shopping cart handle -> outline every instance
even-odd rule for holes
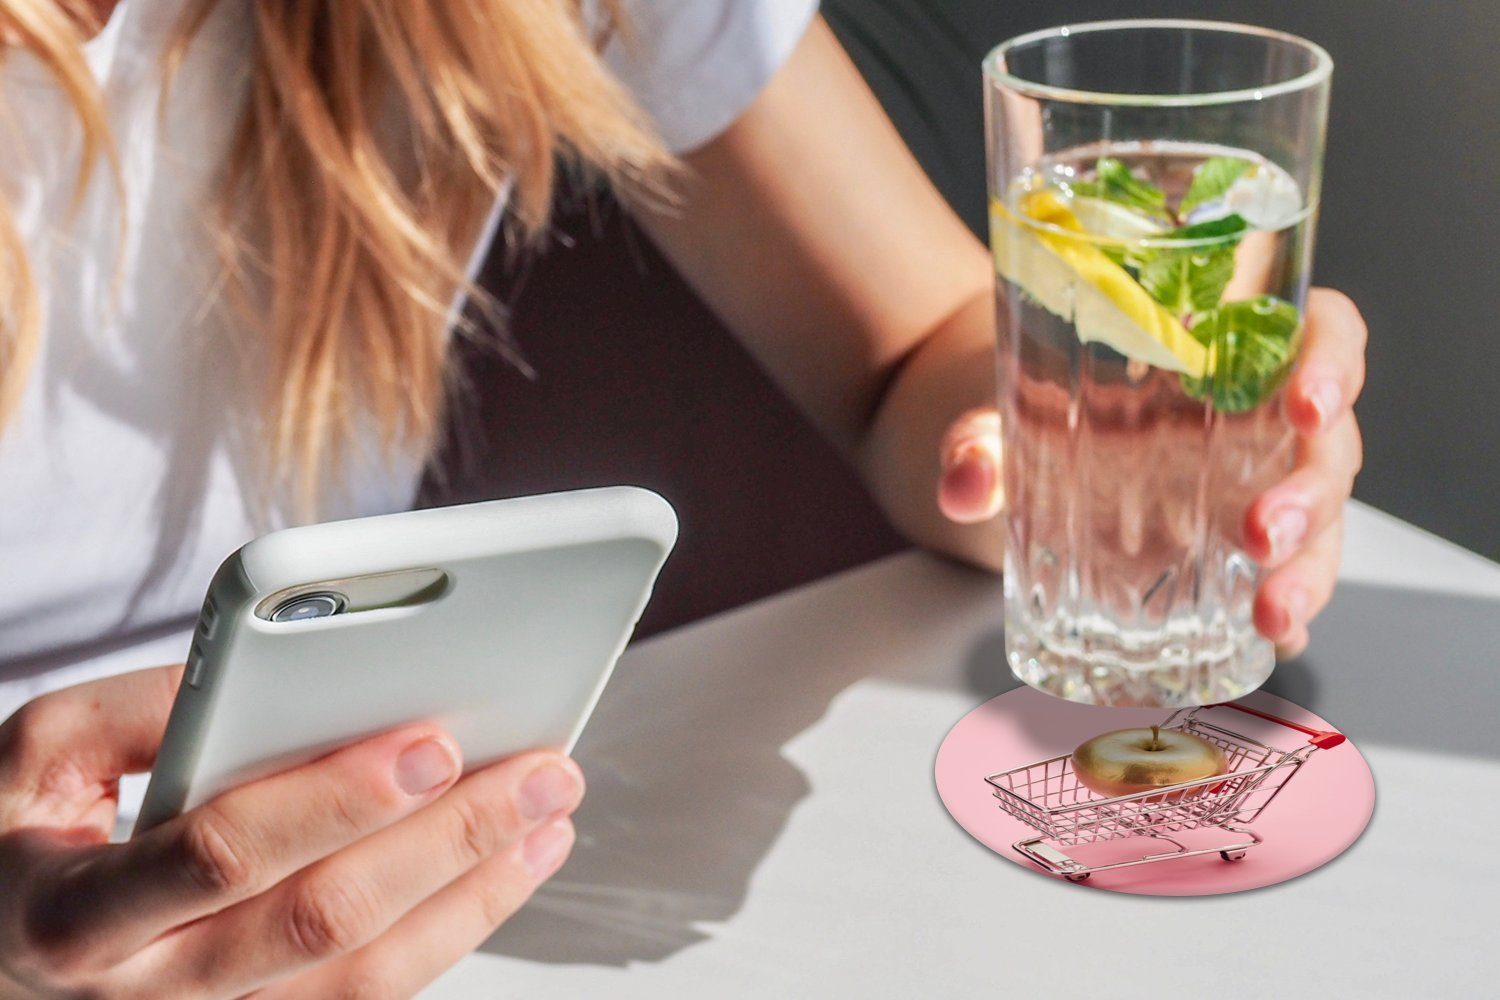
[[[1345,742],[1346,738],[1342,733],[1326,730],[1317,730],[1263,711],[1235,703],[1219,703],[1209,707],[1222,707],[1234,709],[1292,729],[1307,735],[1312,746],[1322,749],[1335,747]]]

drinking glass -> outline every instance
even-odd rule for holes
[[[1091,23],[1031,33],[1001,44],[984,60],[991,240],[997,274],[1000,406],[1004,454],[1006,650],[1012,671],[1028,684],[1063,698],[1104,705],[1181,706],[1228,701],[1260,686],[1274,667],[1273,647],[1254,632],[1251,606],[1261,570],[1243,549],[1243,523],[1251,500],[1290,471],[1295,441],[1282,409],[1282,387],[1300,346],[1320,181],[1332,60],[1319,46],[1279,31],[1208,21],[1142,20]]]

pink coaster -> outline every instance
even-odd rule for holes
[[[1230,893],[1282,882],[1320,867],[1354,844],[1374,811],[1374,783],[1366,761],[1350,741],[1315,751],[1247,827],[1262,838],[1262,844],[1248,849],[1242,861],[1224,861],[1217,852],[1096,872],[1077,888],[1090,887],[1134,894],[1181,896]],[[1100,708],[1065,701],[1023,686],[994,698],[967,714],[949,732],[938,752],[935,767],[936,789],[951,814],[972,836],[1007,859],[1072,889],[1060,876],[1048,875],[1013,848],[1013,843],[1041,835],[1039,831],[1002,811],[986,776],[1067,753],[1084,740],[1107,731],[1164,722],[1170,710]],[[1199,718],[1275,748],[1291,750],[1308,745],[1305,734],[1228,709],[1204,710]],[[1058,849],[1090,867],[1172,850],[1171,846],[1142,836],[1077,846],[1063,846]],[[1312,713],[1263,691],[1241,698],[1238,703],[1322,731],[1336,728]],[[1216,827],[1168,834],[1191,850],[1243,843],[1246,838]]]

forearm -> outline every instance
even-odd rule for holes
[[[688,156],[674,212],[638,206],[637,216],[666,255],[830,441],[853,460],[896,525],[917,543],[993,568],[1000,563],[1000,537],[994,525],[960,526],[938,508],[941,444],[955,417],[994,403],[993,271],[988,253],[932,186],[827,26],[816,20],[785,66],[730,129]],[[964,511],[964,518],[981,517],[990,506],[980,500]],[[983,473],[992,484],[998,474],[990,461]]]
[[[944,437],[955,421],[969,411],[995,404],[995,308],[992,293],[987,290],[968,299],[918,344],[897,369],[886,386],[855,457],[870,490],[897,528],[917,544],[999,571],[1003,554],[1003,535],[999,523],[992,519],[973,524],[959,524],[945,516],[937,504]]]

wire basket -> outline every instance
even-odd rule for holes
[[[1096,871],[1215,852],[1230,861],[1239,860],[1262,840],[1244,825],[1253,822],[1316,751],[1337,746],[1346,740],[1340,733],[1313,729],[1243,705],[1225,704],[1177,711],[1160,727],[1164,730],[1178,730],[1212,742],[1225,754],[1226,770],[1215,776],[1128,795],[1104,797],[1081,784],[1073,770],[1071,753],[985,776],[1002,810],[1037,830],[1040,836],[1016,842],[1014,849],[1047,871],[1080,882]],[[1281,750],[1202,718],[1215,709],[1233,709],[1306,734],[1309,741],[1293,750]],[[1175,849],[1126,861],[1090,867],[1058,849],[1133,837],[1150,837],[1172,844]],[[1168,835],[1206,827],[1222,829],[1250,839],[1193,851]]]

